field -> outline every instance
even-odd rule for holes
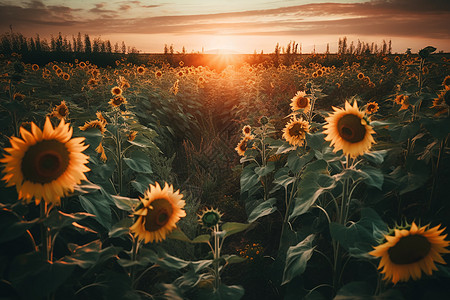
[[[2,180],[0,184],[0,297],[12,299],[445,299],[450,292],[449,239],[447,235],[450,222],[450,160],[448,139],[450,131],[450,57],[428,46],[418,53],[400,54],[222,55],[185,54],[181,55],[119,55],[113,65],[101,67],[77,57],[43,64],[27,60],[16,54],[0,56],[0,134]]]

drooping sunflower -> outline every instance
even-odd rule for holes
[[[403,96],[401,99],[401,106],[399,110],[399,111],[402,110],[408,109],[409,105],[410,107],[409,100],[409,96],[405,95],[401,95]]]
[[[20,133],[22,138],[10,137],[11,148],[4,148],[7,153],[0,161],[6,164],[3,171],[4,175],[3,180],[7,182],[7,186],[16,186],[19,198],[29,202],[35,199],[35,203],[39,204],[42,199],[48,203],[60,204],[60,198],[72,193],[75,185],[86,179],[85,172],[90,170],[86,165],[88,161],[88,156],[82,153],[89,145],[84,145],[83,137],[72,138],[73,128],[62,119],[57,127],[53,128],[49,118],[47,116],[43,130],[31,122],[31,133],[21,126]]]
[[[25,95],[20,93],[16,93],[18,92],[14,93],[13,98],[16,101],[23,101],[25,99]]]
[[[97,119],[101,121],[104,125],[108,124],[107,120],[104,118],[101,112],[97,111],[96,113]]]
[[[55,117],[61,120],[62,119],[66,119],[69,113],[69,110],[67,106],[65,101],[63,99],[59,105],[54,108],[50,115],[51,117]]]
[[[206,208],[205,209],[201,211],[201,213],[197,215],[199,224],[204,228],[208,229],[212,228],[220,223],[223,215],[218,209],[210,208],[211,209]]]
[[[90,121],[86,121],[84,125],[79,127],[80,130],[84,131],[95,128],[99,130],[100,130],[101,133],[104,133],[106,130],[105,126],[106,124],[100,120],[92,120]]]
[[[367,103],[366,109],[366,113],[368,114],[372,114],[378,111],[379,107],[378,103],[376,102],[371,102]]]
[[[306,93],[302,91],[298,91],[295,96],[291,99],[291,101],[290,105],[292,110],[295,111],[300,110],[298,109],[303,109],[303,112],[306,113],[310,110],[311,104],[310,106],[310,101],[308,97],[306,97]]]
[[[450,88],[450,75],[447,75],[444,79],[442,85],[444,86],[446,90],[449,90]]]
[[[309,125],[308,121],[303,120],[302,118],[298,119],[294,116],[290,121],[285,127],[283,130],[283,134],[282,137],[290,144],[294,146],[303,146],[305,141],[307,131],[308,133],[309,131]]]
[[[183,199],[183,195],[179,193],[178,189],[175,193],[173,190],[173,186],[166,183],[162,190],[160,186],[156,181],[155,185],[150,184],[149,189],[146,190],[143,198],[140,198],[142,204],[142,208],[138,209],[134,214],[137,218],[135,223],[130,228],[131,231],[138,240],[142,240],[146,243],[155,241],[156,242],[164,240],[169,233],[176,227],[176,223],[183,217],[187,215],[183,209],[185,202]]]
[[[331,115],[326,118],[327,124],[323,127],[327,129],[323,132],[326,134],[325,140],[331,142],[331,146],[334,146],[334,153],[342,149],[345,155],[349,155],[354,158],[367,152],[375,141],[372,136],[375,132],[364,118],[364,113],[359,110],[356,101],[352,107],[346,100],[344,109],[333,107],[334,111]]]
[[[115,107],[119,107],[120,105],[128,103],[124,97],[120,95],[110,99],[111,100],[107,103]]]
[[[252,138],[252,136],[244,136],[239,142],[235,148],[239,156],[244,156],[246,151],[248,147],[248,143]]]
[[[382,269],[381,273],[384,274],[384,279],[392,281],[395,284],[400,281],[407,281],[411,278],[416,280],[421,278],[423,272],[430,276],[433,270],[437,270],[435,262],[446,264],[441,255],[441,253],[450,253],[450,251],[444,247],[450,246],[450,242],[445,240],[447,234],[441,235],[445,228],[439,229],[441,225],[430,228],[427,226],[419,227],[413,222],[409,229],[395,229],[393,235],[385,235],[386,242],[375,247],[369,254],[375,257],[382,257],[377,269]]]
[[[122,95],[122,91],[123,92],[121,88],[117,86],[113,87],[111,90],[111,94],[114,96],[118,96]]]

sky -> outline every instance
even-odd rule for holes
[[[393,52],[404,53],[408,47],[415,53],[422,48],[430,45],[436,47],[439,51],[450,52],[450,0],[257,0],[139,0],[133,1],[111,0],[0,0],[0,33],[5,33],[11,30],[32,38],[38,33],[42,39],[55,36],[60,32],[71,40],[73,35],[88,33],[93,38],[109,39],[112,43],[124,41],[128,46],[133,46],[141,52],[162,53],[165,44],[172,45],[177,52],[184,46],[187,52],[217,49],[224,49],[240,53],[273,52],[277,43],[285,47],[291,40],[301,44],[303,53],[309,53],[315,48],[317,52],[324,52],[328,43],[331,52],[336,52],[339,38],[346,36],[349,41],[362,41],[381,45],[383,40],[392,40]]]

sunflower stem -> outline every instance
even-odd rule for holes
[[[217,223],[213,228],[214,246],[213,256],[214,260],[214,289],[216,290],[219,288],[220,284],[219,262],[220,254],[219,236],[217,234],[218,230],[219,232],[219,227]]]
[[[47,210],[47,204],[46,202],[41,200],[40,205],[40,214],[41,222],[40,226],[41,232],[41,236],[42,250],[44,258],[47,261],[51,261],[50,251],[51,247],[51,238],[49,232],[49,228],[44,224],[44,220],[46,220],[48,211]]]
[[[136,262],[138,253],[140,246],[140,245],[139,241],[137,237],[134,237],[133,241],[132,250],[132,259],[133,263]],[[135,283],[136,270],[136,266],[134,263],[131,267],[130,273],[131,283],[133,287]]]
[[[429,211],[432,207],[432,203],[435,196],[436,186],[439,169],[441,158],[442,153],[444,150],[448,136],[444,139],[442,139],[440,144],[436,165],[433,171],[433,178],[432,187],[429,198],[427,207]]]

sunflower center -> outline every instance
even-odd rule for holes
[[[308,103],[308,98],[304,97],[300,97],[300,99],[299,97],[297,101],[297,105],[299,108],[303,108],[307,107]]]
[[[411,236],[402,237],[395,246],[389,249],[388,252],[390,258],[393,263],[401,265],[410,264],[419,261],[428,255],[431,248],[431,244],[425,236],[419,235],[409,235]]]
[[[62,116],[66,116],[68,112],[68,111],[67,107],[63,106],[61,106],[58,111],[58,113]]]
[[[365,126],[361,124],[361,119],[357,116],[352,114],[348,114],[339,119],[337,126],[340,136],[345,140],[351,143],[356,143],[361,141],[364,139],[366,132]]]
[[[218,213],[213,211],[211,211],[205,213],[202,218],[202,223],[203,223],[205,227],[212,227],[218,224],[220,217]]]
[[[115,97],[113,101],[114,105],[118,106],[122,104],[123,100],[122,102],[122,98],[118,97]]]
[[[69,152],[64,144],[56,140],[43,140],[28,148],[22,160],[21,169],[24,179],[31,182],[45,184],[57,179],[65,172],[69,164]]]
[[[145,226],[146,230],[150,231],[150,232],[159,230],[167,224],[171,217],[173,213],[173,208],[170,202],[166,199],[156,199],[149,204],[153,207],[153,209],[149,209],[146,218]]]
[[[302,125],[298,123],[296,123],[290,128],[289,129],[289,135],[292,136],[303,136],[305,130],[304,129]]]

